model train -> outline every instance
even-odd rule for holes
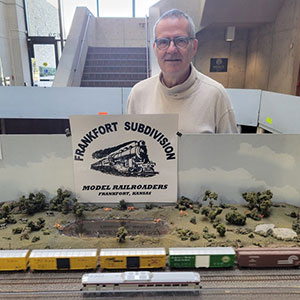
[[[138,272],[108,273],[94,273],[84,274],[82,277],[82,291],[87,292],[95,291],[102,292],[137,292],[135,291],[144,292],[154,291],[159,292],[177,291],[184,292],[195,292],[201,290],[200,281],[200,275],[195,272],[157,272],[142,271]]]
[[[235,250],[230,247],[187,247],[185,248],[169,248],[168,252],[163,248],[128,248],[102,249],[99,254],[98,249],[54,249],[28,250],[0,250],[0,271],[17,271],[21,270],[25,271],[29,268],[32,271],[63,270],[86,270],[91,269],[96,270],[100,264],[100,269],[114,270],[164,269],[168,266],[170,269],[214,268],[231,268],[236,265],[239,267],[253,267],[257,268],[262,267],[300,267],[300,248],[240,248]]]

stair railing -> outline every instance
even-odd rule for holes
[[[74,75],[73,78],[71,87],[72,86],[73,86],[74,81],[77,74],[76,72],[78,71],[79,65],[81,61],[81,58],[82,54],[86,39],[86,36],[88,31],[89,23],[91,18],[91,14],[89,12],[87,20],[85,27],[84,33],[82,38],[81,41],[80,49],[76,66],[73,71]]]
[[[150,76],[150,72],[149,67],[150,66],[149,59],[149,40],[148,23],[148,17],[146,14],[145,19],[145,23],[146,39],[146,66],[147,78],[151,77]]]

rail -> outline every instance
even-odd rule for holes
[[[85,42],[88,29],[91,16],[91,13],[89,13],[88,16],[82,40],[81,41],[80,49],[76,66],[73,71],[74,75],[72,81],[72,85],[70,86],[73,86],[75,76],[78,69],[80,63],[83,50],[83,49]]]
[[[150,77],[149,62],[149,40],[148,23],[148,18],[146,14],[145,19],[145,23],[146,39],[146,66],[147,78]]]

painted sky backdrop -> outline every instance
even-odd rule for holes
[[[179,143],[179,193],[195,200],[202,199],[205,190],[208,189],[218,193],[221,199],[228,203],[234,203],[243,202],[241,194],[245,192],[255,191],[256,192],[271,189],[274,195],[273,200],[277,202],[285,202],[296,205],[300,205],[300,182],[299,178],[300,168],[300,142],[299,135],[278,135],[203,135],[191,137],[192,136],[183,136]]]

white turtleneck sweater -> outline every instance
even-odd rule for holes
[[[157,75],[137,83],[132,89],[127,101],[127,114],[179,114],[179,119],[178,130],[182,133],[238,133],[233,109],[229,98],[223,86],[214,80],[197,71],[192,64],[191,74],[186,81],[171,88],[166,87],[161,81],[161,75]]]

